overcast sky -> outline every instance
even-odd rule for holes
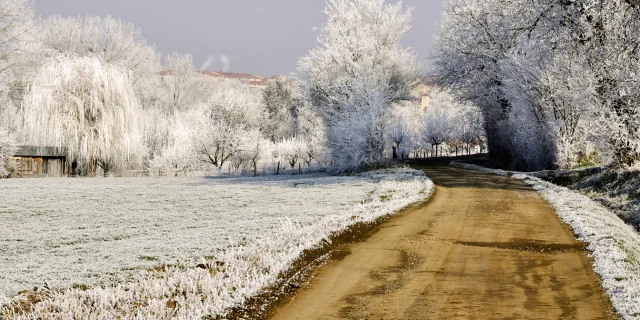
[[[265,76],[276,74],[288,74],[295,71],[297,60],[314,47],[317,34],[312,27],[319,27],[326,21],[323,12],[325,0],[35,0],[36,13],[44,17],[57,13],[63,16],[90,15],[104,16],[108,14],[132,22],[142,30],[144,37],[164,55],[171,52],[192,53],[196,67],[204,67],[208,70],[221,70],[225,67],[221,57],[228,56],[228,71],[253,73]],[[414,6],[413,27],[403,44],[414,48],[419,57],[426,61],[441,14],[443,0],[404,0],[405,6]]]

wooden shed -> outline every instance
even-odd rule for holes
[[[67,163],[66,157],[66,153],[63,149],[52,147],[21,146],[11,160],[16,162],[17,171],[20,177],[60,177],[69,174],[70,169]]]

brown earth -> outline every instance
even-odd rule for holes
[[[584,244],[576,241],[569,228],[562,224],[550,206],[530,187],[519,180],[449,167],[444,163],[416,164],[437,184],[436,192],[428,203],[408,210],[383,223],[374,234],[362,241],[340,247],[341,257],[315,270],[308,285],[303,287],[273,318],[278,319],[612,319],[616,317],[593,269]]]

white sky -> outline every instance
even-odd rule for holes
[[[141,29],[148,42],[154,44],[163,55],[174,51],[193,54],[196,67],[204,66],[209,57],[214,57],[207,70],[222,70],[224,65],[222,55],[228,57],[229,71],[254,73],[266,76],[274,74],[287,74],[295,71],[297,61],[315,46],[316,32],[311,28],[321,26],[325,20],[322,10],[325,6],[324,0],[116,0],[36,0],[36,13],[44,17],[54,14],[65,16],[88,15],[104,16],[108,14],[132,22]],[[414,48],[422,60],[426,62],[440,18],[443,0],[405,0],[404,5],[414,7],[413,27],[403,44]]]

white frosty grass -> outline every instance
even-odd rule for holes
[[[429,197],[435,187],[422,171],[395,169],[372,172],[348,177],[338,177],[322,175],[249,178],[198,179],[75,179],[9,180],[0,182],[0,271],[0,284],[6,295],[41,284],[46,280],[51,285],[66,290],[54,290],[29,313],[13,314],[8,307],[0,311],[0,316],[29,319],[44,318],[80,318],[84,319],[121,318],[156,319],[171,317],[189,319],[220,315],[276,282],[278,274],[288,269],[303,251],[323,244],[331,235],[359,222],[371,222]],[[27,298],[23,294],[12,298],[0,296],[0,303],[18,302]],[[167,263],[173,266],[161,272],[150,272],[145,269]],[[195,268],[196,264],[205,262],[218,266],[210,270]],[[68,289],[75,283],[89,285],[88,290]]]
[[[640,319],[640,234],[631,226],[627,224],[611,211],[596,202],[585,196],[573,191],[525,174],[516,173],[513,178],[523,180],[541,194],[551,205],[563,221],[572,228],[578,240],[589,244],[588,248],[594,259],[594,269],[601,277],[603,286],[616,310],[623,319]],[[461,163],[451,163],[455,166],[470,169],[482,168],[482,172],[501,174],[507,172]]]

